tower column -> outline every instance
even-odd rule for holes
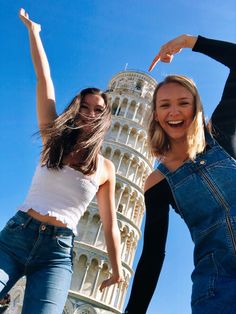
[[[91,263],[87,263],[86,265],[86,269],[84,275],[80,286],[79,291],[83,290],[83,286],[85,282],[85,281],[88,271],[90,264]]]

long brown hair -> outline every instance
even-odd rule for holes
[[[100,150],[105,135],[111,124],[111,111],[107,101],[107,95],[99,89],[95,88],[86,88],[74,97],[70,103],[63,112],[51,123],[40,130],[42,136],[46,138],[46,142],[43,147],[41,154],[41,165],[50,168],[59,169],[63,168],[63,158],[73,153],[73,160],[77,160],[73,166],[75,169],[87,175],[93,174],[96,170],[97,166],[97,157]],[[86,124],[81,120],[84,116],[80,111],[80,105],[85,96],[90,94],[98,95],[103,98],[105,105],[104,110],[97,116],[92,118],[86,117]]]
[[[162,86],[171,83],[176,83],[182,86],[188,90],[193,95],[194,101],[194,105],[195,109],[194,118],[188,130],[187,138],[188,148],[188,154],[190,159],[194,159],[196,156],[196,154],[202,152],[206,146],[205,135],[206,126],[204,117],[203,108],[198,91],[195,84],[192,79],[186,77],[181,75],[169,75],[161,82],[157,86],[154,92],[152,104],[152,109],[148,131],[148,142],[149,148],[151,152],[155,157],[160,158],[164,156],[169,151],[170,147],[170,142],[168,136],[164,131],[158,122],[155,118],[156,104],[157,93]]]

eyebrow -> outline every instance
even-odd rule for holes
[[[106,106],[104,105],[105,106],[98,104],[90,104],[84,101],[82,102],[81,103],[82,106],[83,104],[86,105],[91,106],[89,105],[94,105],[94,107],[99,107],[103,108]]]
[[[177,100],[192,100],[192,98],[190,97],[179,97],[181,98],[177,98]],[[169,98],[161,99],[158,100],[158,97],[157,100],[161,102],[167,101],[171,100]]]

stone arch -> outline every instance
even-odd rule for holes
[[[139,103],[139,106],[137,110],[136,116],[135,117],[135,121],[140,123],[142,121],[144,114],[144,110],[145,106],[141,103],[140,105]]]
[[[103,149],[103,156],[106,158],[110,159],[112,154],[112,148],[109,146],[107,146],[107,147]]]
[[[117,140],[119,138],[117,138],[119,134],[121,127],[120,121],[119,123],[118,121],[114,123],[112,128],[111,131],[111,139]]]
[[[144,185],[149,173],[148,169],[145,167],[143,173],[142,178],[142,182],[141,183],[143,188],[144,186]]]
[[[146,137],[147,137],[145,132],[144,131],[140,131],[138,135],[137,140],[136,147],[135,147],[138,151],[142,153],[143,147],[144,147],[144,143],[146,143]]]
[[[79,291],[82,287],[82,283],[83,279],[86,274],[87,265],[88,261],[88,258],[86,254],[82,253],[74,261],[73,269],[74,273],[74,274],[72,277],[71,286],[71,290]]]
[[[138,131],[137,128],[133,127],[129,130],[129,139],[128,137],[127,145],[128,145],[134,148],[135,144]]]
[[[144,165],[143,161],[139,161],[139,166],[138,166],[136,175],[135,182],[138,186],[142,188],[143,184],[143,180],[142,179],[143,177]]]
[[[135,112],[137,104],[135,100],[132,100],[129,105],[126,117],[129,119],[133,119]]]
[[[127,168],[129,163],[130,157],[129,153],[125,152],[123,155],[122,160],[120,166],[118,170],[118,173],[121,175],[126,176]]]
[[[126,109],[128,105],[128,98],[124,98],[121,103],[120,108],[119,116],[120,114],[120,116],[124,116],[126,111]]]
[[[127,201],[128,203],[129,196],[132,190],[131,190],[130,186],[125,186],[124,190],[123,190],[121,199],[120,204],[123,204],[126,208]]]
[[[119,107],[120,101],[119,97],[116,97],[114,101],[112,103],[111,109],[112,115],[119,115]]]
[[[138,223],[139,219],[140,210],[142,205],[141,201],[140,203],[140,198],[139,198],[135,205],[133,210],[132,221],[136,224]]]
[[[129,232],[129,228],[125,223],[122,227],[121,231],[120,229],[121,233],[121,238],[126,238],[126,237]]]
[[[139,164],[138,159],[136,156],[132,158],[129,170],[127,173],[127,177],[130,181],[134,181],[135,180],[135,176],[136,170]]]
[[[82,289],[82,293],[86,295],[90,295],[92,291],[95,281],[97,272],[98,270],[99,262],[97,258],[92,258],[89,264],[87,275],[85,279],[84,285],[83,285]]]
[[[126,238],[126,248],[124,256],[124,257],[125,262],[129,263],[128,262],[130,258],[130,254],[132,254],[132,244],[134,236],[134,232],[132,229],[128,234]]]
[[[121,126],[121,130],[119,138],[119,142],[123,143],[127,143],[126,142],[128,136],[129,130],[129,126],[126,124],[125,124]]]
[[[139,79],[138,79],[136,83],[136,87],[135,85],[136,90],[141,91],[142,91],[142,89],[144,85],[144,84],[143,80]]]
[[[130,195],[129,200],[126,205],[125,215],[130,219],[131,219],[133,212],[134,208],[138,195],[137,191],[135,189]]]
[[[115,166],[117,172],[119,170],[118,167],[120,163],[121,153],[122,152],[118,149],[116,149],[113,154],[112,159],[113,162]]]
[[[90,217],[90,213],[89,210],[86,210],[84,214],[81,218],[78,225],[78,239],[81,240],[82,240],[84,234],[87,228],[89,221]]]
[[[98,313],[91,305],[87,304],[82,304],[84,305],[80,305],[75,311],[74,314],[98,314]]]
[[[74,309],[71,301],[68,297],[66,303],[64,307],[63,314],[70,314],[74,312]]]
[[[88,225],[86,235],[86,240],[85,238],[86,243],[90,244],[94,244],[94,242],[96,238],[97,233],[100,225],[100,217],[96,212],[91,218],[91,219]]]

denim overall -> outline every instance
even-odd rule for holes
[[[193,314],[236,314],[236,161],[224,151],[214,139],[208,134],[206,134],[207,143],[210,148],[196,157],[195,161],[188,161],[175,171],[171,173],[162,163],[158,167],[159,171],[165,176],[170,186],[180,214],[186,223],[190,231],[192,239],[195,245],[194,252],[194,262],[195,268],[191,276],[193,284],[191,305]]]

